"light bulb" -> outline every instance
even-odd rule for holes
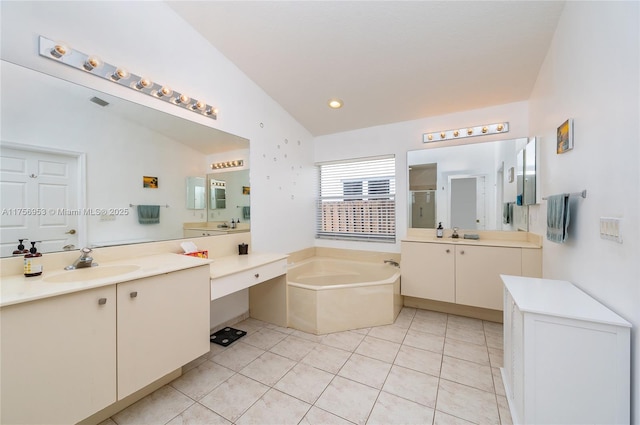
[[[456,130],[453,132],[453,136],[456,137],[460,136],[459,135],[459,131],[457,130]]]
[[[111,79],[115,81],[119,81],[119,80],[128,78],[130,74],[129,73],[126,69],[122,68],[117,68],[111,76]]]
[[[153,84],[153,83],[150,79],[143,77],[135,84],[135,88],[139,90],[140,90],[151,87]]]
[[[158,97],[169,96],[173,93],[172,89],[167,86],[163,86],[157,91],[155,95]]]
[[[180,94],[182,95],[178,96],[174,99],[174,103],[177,104],[186,104],[189,102],[190,98],[190,97],[184,94]]]
[[[103,64],[102,60],[97,56],[93,55],[89,56],[83,65],[83,68],[88,71],[91,71],[97,68],[100,68]]]
[[[50,50],[50,54],[56,58],[60,58],[65,55],[70,51],[70,49],[66,44],[62,43],[58,43]]]
[[[502,131],[504,128],[503,124],[498,124],[496,128],[498,132],[499,131]]]
[[[433,140],[433,136],[432,134],[428,134],[428,136],[427,136],[429,141]]]
[[[206,107],[207,106],[205,102],[197,100],[194,100],[194,101],[190,106],[191,109],[195,111],[195,110],[204,111]]]
[[[343,101],[339,99],[330,99],[328,103],[329,106],[334,109],[338,109],[342,107],[343,105]]]
[[[446,137],[446,133],[445,132],[441,132],[440,135],[441,139],[444,139]]]
[[[487,133],[488,131],[488,127],[484,126],[482,129],[482,133]]]
[[[470,128],[468,130],[467,128],[467,133],[470,137],[473,133],[473,129],[471,128]]]

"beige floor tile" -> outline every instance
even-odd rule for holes
[[[417,331],[424,332],[440,336],[445,336],[447,326],[445,321],[441,321],[437,320],[435,321],[416,317],[412,322],[409,329]]]
[[[486,343],[488,347],[499,349],[503,349],[503,335],[499,334],[485,333],[486,337]]]
[[[493,378],[490,366],[483,366],[476,363],[451,357],[445,355],[443,358],[442,368],[440,378],[466,385],[492,393],[494,393]]]
[[[383,387],[383,391],[390,393],[431,408],[435,408],[438,385],[438,378],[430,375],[394,365],[391,370]]]
[[[365,424],[380,391],[370,387],[339,376],[336,376],[320,397],[315,404],[318,407],[340,417],[361,425]]]
[[[482,329],[478,330],[465,327],[447,326],[446,337],[449,338],[460,340],[480,345],[485,345],[485,335]]]
[[[239,425],[250,425],[281,424],[283,425],[290,424],[294,425],[299,423],[309,410],[311,405],[274,389],[271,389],[265,394],[242,415],[235,423]]]
[[[490,358],[488,352],[487,347],[483,345],[479,345],[456,339],[446,338],[444,348],[444,354],[448,356],[470,361],[486,366],[490,366]]]
[[[463,419],[447,414],[436,410],[433,425],[477,425],[472,422],[467,421]]]
[[[503,361],[504,353],[502,348],[500,348],[488,347],[488,351],[491,365],[493,367],[503,367],[504,365],[504,359]]]
[[[269,323],[266,323],[265,328],[283,333],[288,335],[292,334],[295,330],[296,329],[284,327]]]
[[[299,363],[294,367],[281,379],[275,384],[274,388],[313,405],[318,398],[329,384],[335,375],[302,363]]]
[[[205,396],[199,402],[216,413],[224,417],[229,421],[234,422],[250,407],[269,390],[269,387],[242,375],[236,374]]]
[[[298,361],[302,359],[314,349],[319,344],[308,340],[300,338],[293,335],[289,335],[283,340],[271,348],[270,351],[293,360]]]
[[[211,361],[207,360],[197,367],[188,371],[181,376],[170,383],[171,386],[181,392],[193,399],[197,401],[236,373],[234,371]]]
[[[107,419],[99,423],[98,425],[117,425],[111,418],[107,418]]]
[[[399,350],[401,345],[390,341],[384,340],[369,336],[366,336],[355,351],[355,353],[383,361],[389,363],[393,362]]]
[[[236,341],[226,350],[219,354],[212,357],[212,361],[235,371],[239,371],[266,351],[240,341]]]
[[[291,335],[304,339],[314,342],[319,343],[324,339],[326,335],[317,335],[297,330],[294,330],[294,331]]]
[[[384,384],[388,373],[391,368],[391,364],[357,354],[353,354],[338,373],[338,375],[375,388],[381,389]]]
[[[490,332],[496,334],[503,334],[503,324],[501,323],[487,321],[483,321],[483,325],[485,332]]]
[[[399,315],[396,319],[393,324],[393,326],[399,327],[404,329],[408,329],[413,319],[412,316],[401,316]]]
[[[226,419],[198,403],[195,403],[190,407],[179,415],[166,424],[169,425],[231,425],[231,422],[227,421]]]
[[[416,348],[404,345],[402,345],[393,364],[403,367],[425,373],[435,376],[439,376],[442,362],[442,354]]]
[[[233,328],[246,331],[248,335],[249,335],[261,329],[267,325],[267,323],[253,318],[248,318],[231,326]]]
[[[209,353],[207,353],[193,360],[182,367],[182,372],[185,373],[190,370],[194,368],[208,360]]]
[[[442,379],[439,384],[436,410],[479,424],[487,425],[499,423],[499,417],[497,403],[495,394],[484,391],[461,384]]]
[[[478,319],[461,316],[453,315],[449,314],[447,322],[447,327],[452,327],[463,328],[473,330],[484,331],[483,321]]]
[[[295,361],[279,355],[270,352],[266,352],[238,372],[257,381],[269,386],[272,386],[286,374],[296,363]]]
[[[425,406],[419,404],[388,393],[381,392],[367,421],[367,425],[416,425],[431,424],[433,420],[434,410]]]
[[[113,421],[120,425],[164,424],[184,411],[194,403],[194,401],[170,386],[166,385],[118,413],[112,417]]]
[[[494,384],[495,391],[496,395],[501,396],[506,396],[506,393],[504,385],[502,378],[501,369],[492,367],[492,372]]]
[[[389,325],[372,328],[368,335],[368,336],[377,338],[385,340],[396,343],[402,343],[405,337],[407,332],[407,328],[402,327],[395,325]]]
[[[352,330],[353,332],[361,334],[366,335],[370,332],[371,328],[369,327],[365,328],[361,328]]]
[[[336,348],[323,345],[317,345],[300,361],[303,363],[334,374],[336,375],[352,354],[350,352]]]
[[[234,346],[233,345],[225,347],[215,343],[210,343],[210,351],[206,354],[205,355],[208,359],[212,359],[215,355],[217,355],[221,353],[230,347]]]
[[[313,406],[305,416],[299,425],[352,425],[352,423],[346,420],[317,407]]]
[[[429,310],[417,309],[413,319],[417,319],[428,320],[434,322],[441,322],[446,323],[448,316],[446,313],[437,312]]]
[[[513,423],[512,418],[506,397],[502,396],[497,396],[498,408],[500,417],[500,421],[501,425],[512,425]]]
[[[345,332],[340,332],[328,334],[325,337],[322,341],[322,345],[323,344],[348,351],[353,352],[364,338],[364,335],[360,334],[350,331],[343,331]]]
[[[264,350],[268,350],[287,337],[287,334],[272,330],[265,327],[252,334],[245,336],[242,341],[243,342]]]
[[[442,353],[444,344],[444,337],[428,333],[421,332],[409,329],[406,336],[403,344],[405,345],[438,353]]]

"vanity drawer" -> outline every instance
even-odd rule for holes
[[[249,287],[266,281],[286,273],[286,259],[281,260],[266,264],[219,278],[211,279],[211,301]]]

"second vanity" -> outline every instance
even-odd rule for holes
[[[542,277],[542,244],[539,235],[523,232],[480,232],[480,240],[464,239],[462,234],[456,240],[447,233],[444,238],[436,238],[435,232],[427,229],[410,229],[407,236],[401,243],[402,275],[401,292],[405,297],[405,305],[473,316],[489,320],[502,321],[503,295],[500,274],[535,277]]]

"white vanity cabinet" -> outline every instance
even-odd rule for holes
[[[118,396],[119,400],[127,396],[205,353],[209,350],[209,307],[210,303],[209,282],[210,267],[206,265],[189,269],[122,283],[117,285],[117,324]]]
[[[4,307],[0,310],[1,336],[1,393],[0,424],[30,423],[35,424],[68,424],[75,423],[116,401],[116,286],[103,287]]]
[[[630,422],[630,324],[626,321],[569,282],[511,276],[501,276],[504,283],[504,367],[501,371],[514,424],[621,424]]]
[[[514,247],[472,245],[461,242],[442,243],[436,242],[402,241],[401,248],[402,274],[401,289],[402,295],[495,310],[502,310],[502,284],[499,274],[508,274],[519,275],[523,274],[523,262],[527,264],[530,260],[526,248]]]

